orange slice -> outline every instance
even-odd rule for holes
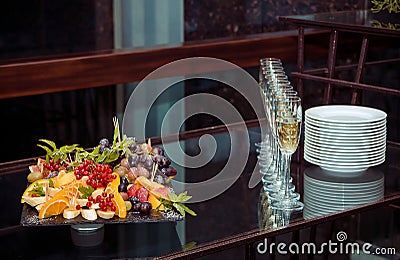
[[[118,192],[118,187],[120,184],[120,176],[116,173],[115,172],[111,174],[116,176],[116,178],[114,180],[108,183],[106,189],[104,190],[108,193],[111,193]]]
[[[69,172],[64,174],[55,180],[54,184],[54,188],[58,188],[62,186],[64,186],[71,183],[76,180],[76,178],[74,172]]]
[[[113,193],[114,195],[114,199],[113,197],[112,201],[116,207],[116,209],[115,214],[121,218],[126,218],[127,213],[126,206],[125,202],[119,192],[118,191]]]
[[[47,203],[44,203],[39,212],[39,219],[47,218],[51,216],[58,215],[62,213],[63,213],[64,209],[68,207],[69,205],[69,199],[68,199],[64,197],[55,197],[45,202]]]
[[[160,200],[156,198],[153,194],[150,193],[148,197],[148,201],[151,203],[152,207],[152,209],[157,209],[157,207],[159,207],[158,210],[164,210],[164,205],[161,204]]]
[[[28,197],[31,196],[30,191],[33,190],[34,186],[37,184],[39,184],[43,186],[44,190],[46,190],[46,183],[50,182],[49,181],[48,179],[39,179],[30,184],[25,190],[23,194],[21,199],[21,203],[23,203],[25,202],[24,197]]]

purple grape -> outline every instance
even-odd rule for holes
[[[162,148],[158,147],[153,147],[152,151],[155,155],[159,155],[163,156],[164,154],[164,150]]]
[[[139,161],[139,155],[135,154],[132,155],[128,157],[128,162],[131,168],[132,167],[136,167],[138,165]]]

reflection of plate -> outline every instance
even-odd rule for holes
[[[337,192],[325,190],[318,188],[318,192],[314,192],[313,189],[309,188],[310,187],[305,188],[305,190],[304,194],[310,195],[312,196],[317,200],[323,201],[326,199],[325,198],[337,200],[358,200],[363,201],[382,197],[384,192],[383,192],[383,187],[384,186],[376,188],[373,192],[369,192],[368,194],[364,194],[363,195],[364,191],[360,191],[351,193],[345,191],[343,192],[337,191]]]
[[[369,181],[363,181],[361,180],[357,182],[349,182],[345,179],[351,177],[344,177],[340,178],[339,177],[337,181],[329,181],[331,182],[326,181],[318,180],[311,178],[306,175],[304,175],[304,179],[307,183],[311,183],[314,185],[330,187],[341,187],[344,189],[353,189],[362,188],[369,187],[367,188],[375,187],[383,183],[384,179],[382,175],[378,180]]]
[[[338,205],[336,204],[343,205],[353,205],[363,203],[369,203],[378,199],[382,199],[383,197],[383,193],[382,196],[377,196],[373,198],[361,199],[347,199],[333,198],[329,198],[327,197],[323,199],[315,199],[317,198],[313,195],[307,193],[307,196],[306,194],[304,198],[305,202],[306,200],[318,203],[322,203],[325,205]]]
[[[32,207],[26,204],[24,204],[21,217],[21,225],[26,226],[54,226],[61,225],[82,224],[86,224],[90,223],[95,224],[110,224],[133,223],[143,223],[166,222],[174,222],[183,220],[183,217],[178,213],[174,211],[170,211],[167,213],[159,211],[151,211],[151,215],[145,215],[133,212],[128,212],[126,218],[121,218],[115,217],[111,219],[107,219],[98,218],[94,221],[89,221],[85,219],[80,215],[73,219],[68,220],[63,217],[62,214],[48,218],[39,220],[37,211]]]
[[[339,201],[336,203],[327,204],[322,202],[318,202],[313,200],[310,200],[305,198],[304,201],[305,204],[309,204],[310,207],[316,209],[323,209],[328,210],[332,209],[337,210],[341,210],[359,206],[363,205],[380,200],[382,198],[372,199],[371,200],[362,202],[362,201],[354,203],[342,203]]]
[[[327,105],[310,108],[305,111],[305,115],[316,120],[325,121],[323,122],[339,123],[343,124],[344,123],[352,124],[357,123],[369,123],[374,122],[385,119],[387,117],[386,113],[380,110],[372,108],[359,106],[349,105]]]
[[[349,197],[345,195],[340,197],[335,197],[328,195],[322,196],[319,194],[315,194],[308,191],[304,193],[304,199],[308,198],[307,199],[318,203],[322,203],[325,205],[347,204],[367,203],[375,200],[383,198],[383,191],[379,192],[373,196],[365,197],[360,197],[352,196],[354,197]],[[323,194],[325,193],[320,193]]]

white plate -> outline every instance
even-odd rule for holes
[[[346,162],[349,161],[355,161],[360,162],[373,160],[382,156],[385,156],[385,150],[381,150],[383,152],[370,155],[371,154],[358,154],[352,155],[334,154],[334,155],[315,150],[311,150],[306,147],[305,149],[304,147],[304,152],[316,158],[318,158],[330,160],[334,160]]]
[[[309,136],[307,133],[305,136],[305,140],[314,144],[318,146],[325,147],[323,146],[330,147],[335,147],[349,149],[349,147],[353,149],[351,150],[358,149],[367,148],[377,146],[378,144],[382,144],[386,143],[386,136],[381,137],[375,139],[365,140],[362,142],[358,142],[355,140],[351,141],[351,140],[346,141],[336,140],[316,139],[315,137]]]
[[[359,166],[370,167],[370,165],[375,163],[376,162],[382,161],[382,163],[385,159],[385,156],[383,155],[379,157],[373,159],[369,161],[364,162],[354,161],[355,162],[350,161],[338,162],[340,161],[324,159],[313,156],[310,154],[304,154],[307,155],[307,158],[313,160],[327,165],[328,166],[344,166],[342,167],[349,166]]]
[[[317,133],[337,134],[360,135],[360,134],[367,135],[373,135],[378,134],[386,130],[386,126],[385,124],[377,128],[367,129],[352,129],[354,130],[349,129],[345,129],[327,128],[320,127],[309,124],[306,121],[305,125],[305,129],[310,130],[312,130]]]
[[[317,120],[306,115],[305,118],[305,122],[313,124],[317,126],[332,128],[342,128],[355,129],[372,128],[376,128],[377,126],[381,126],[382,124],[386,124],[387,121],[386,118],[375,122],[370,122],[357,124],[351,123],[353,124],[346,123],[342,123],[336,122],[336,123],[321,121],[322,120]]]
[[[314,153],[327,155],[325,156],[329,157],[350,158],[355,158],[353,157],[360,158],[367,158],[376,156],[381,154],[385,154],[386,152],[386,147],[383,147],[380,149],[369,151],[352,151],[344,153],[337,152],[336,150],[332,151],[318,147],[314,147],[311,145],[305,145],[304,150],[306,152],[313,151]]]
[[[318,131],[311,129],[306,126],[305,129],[305,133],[309,133],[314,135],[317,136],[321,136],[329,138],[341,139],[361,139],[368,138],[379,137],[383,135],[386,135],[386,130],[375,133],[366,133],[350,134],[346,133],[330,132],[326,132]]]
[[[386,122],[385,121],[379,124],[372,126],[355,127],[339,126],[329,126],[321,124],[318,124],[313,121],[309,120],[305,120],[305,125],[319,129],[326,130],[339,131],[354,132],[358,132],[362,131],[362,132],[366,131],[368,132],[376,130],[386,126]]]
[[[354,152],[362,154],[367,153],[373,152],[377,150],[381,150],[386,147],[386,141],[382,141],[375,144],[371,144],[370,146],[353,146],[355,147],[344,146],[323,144],[319,144],[311,140],[305,139],[304,142],[305,147],[308,147],[312,149],[318,149],[324,151],[328,151],[335,152],[338,154],[354,153]]]
[[[386,139],[386,134],[378,135],[377,136],[365,137],[360,139],[335,137],[333,136],[317,135],[309,131],[305,131],[305,138],[312,139],[317,140],[315,141],[326,142],[345,143],[351,143],[360,144],[372,142],[379,140]]]
[[[314,107],[306,110],[305,113],[308,117],[318,120],[326,122],[337,123],[346,123],[350,124],[359,123],[369,123],[378,121],[386,118],[387,114],[380,110],[372,108],[360,106],[348,105],[326,105],[324,106]]]
[[[364,155],[374,155],[378,153],[378,154],[385,153],[386,149],[386,142],[381,143],[379,144],[375,147],[367,147],[361,148],[355,147],[352,149],[342,149],[345,147],[331,146],[325,145],[327,146],[318,145],[308,140],[304,140],[304,149],[327,154],[338,155],[356,155],[356,154],[361,156]]]
[[[386,149],[386,144],[385,142],[375,148],[374,147],[370,148],[370,147],[362,149],[356,148],[358,149],[342,149],[342,147],[332,146],[322,146],[314,144],[311,140],[311,143],[309,140],[305,140],[304,143],[305,147],[312,150],[316,150],[319,152],[323,152],[327,154],[331,153],[336,154],[342,155],[349,154],[347,155],[355,154],[359,155],[370,154],[376,154],[378,150],[379,152],[387,150]]]

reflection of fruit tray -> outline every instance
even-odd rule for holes
[[[37,211],[32,207],[28,205],[24,204],[22,211],[21,218],[21,225],[26,226],[47,226],[62,225],[81,224],[94,223],[101,224],[99,223],[108,224],[135,223],[141,223],[164,222],[173,222],[180,221],[184,219],[180,214],[174,211],[165,212],[157,211],[152,210],[150,215],[144,215],[139,213],[133,212],[127,212],[127,218],[120,218],[116,216],[111,219],[103,219],[99,217],[94,221],[90,221],[85,219],[80,215],[73,219],[66,219],[61,215],[51,217],[44,219],[39,219]]]

